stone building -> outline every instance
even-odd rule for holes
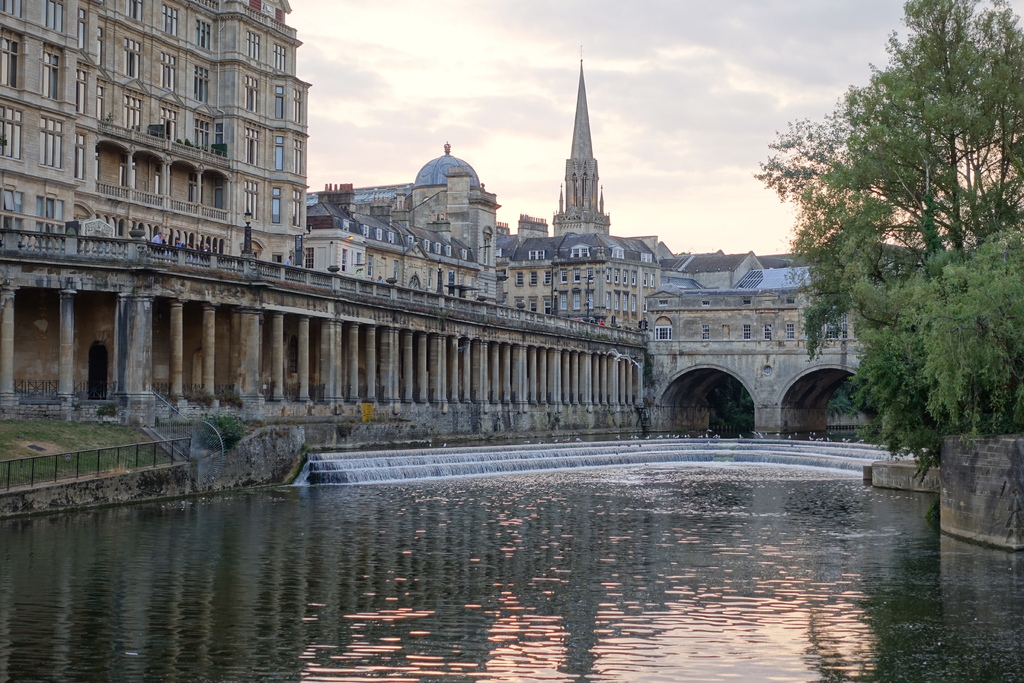
[[[246,213],[251,226],[253,251],[264,259],[283,259],[305,221],[306,114],[308,85],[296,78],[297,33],[284,22],[291,9],[287,0],[118,0],[34,0],[0,2],[0,114],[4,227],[60,233],[71,220],[79,232],[125,238],[133,231],[148,238],[161,231],[169,243],[233,254],[241,253]]]

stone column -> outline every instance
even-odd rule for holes
[[[490,375],[491,379],[490,384],[490,402],[496,404],[501,404],[501,392],[502,386],[501,377],[500,344],[492,341],[489,345],[489,355]]]
[[[415,382],[413,372],[413,334],[411,330],[402,330],[400,334],[402,365],[402,393],[401,400],[406,403],[411,403],[413,400]]]
[[[510,403],[512,399],[511,366],[511,345],[507,343],[503,343],[500,348],[501,358],[502,392],[502,403]]]
[[[537,403],[537,371],[538,367],[537,356],[537,348],[534,346],[529,346],[526,351],[527,375],[527,401],[531,404]]]
[[[371,402],[376,401],[379,378],[377,363],[377,342],[376,337],[377,327],[374,325],[366,325],[365,330],[365,363],[366,385],[366,401]]]
[[[514,344],[511,349],[511,369],[512,379],[511,383],[512,391],[512,399],[514,403],[522,403],[525,399],[523,391],[524,383],[523,370],[525,366],[523,355],[523,347],[519,344]]]
[[[599,403],[605,406],[608,402],[608,356],[603,354],[599,358],[599,376],[600,380],[599,393]]]
[[[299,387],[298,396],[298,401],[303,402],[309,402],[309,316],[299,316],[298,321],[298,351],[297,366]]]
[[[240,395],[239,387],[241,380],[240,357],[239,355],[243,337],[241,317],[237,307],[230,308],[229,319],[228,364],[230,384],[234,391]],[[172,303],[172,324],[173,322],[173,301]]]
[[[398,330],[393,327],[384,327],[381,334],[381,349],[380,370],[382,386],[382,400],[392,403],[399,399],[399,369]]]
[[[562,402],[566,404],[571,403],[572,389],[571,379],[569,377],[569,351],[562,351],[562,358],[561,362],[562,372],[562,386],[560,387],[562,394]]]
[[[348,322],[346,326],[348,346],[347,352],[348,356],[348,378],[349,384],[348,399],[354,402],[358,402],[360,397],[359,392],[359,358],[360,354],[359,333],[360,324],[355,322]]]
[[[123,396],[132,422],[151,424],[149,410],[152,406],[152,296],[122,293],[118,295],[115,323],[115,346],[114,363],[117,393]]]
[[[582,403],[581,378],[581,353],[575,350],[572,354],[572,361],[573,389],[573,403],[578,404]]]
[[[15,357],[14,338],[15,316],[15,290],[3,287],[0,291],[0,402],[4,405],[13,405],[18,401],[14,389],[14,361]]]
[[[215,388],[216,329],[216,305],[212,303],[204,303],[202,321],[203,325],[202,336],[202,378],[203,390],[211,395],[216,393]]]
[[[592,404],[591,383],[592,373],[591,354],[588,352],[581,352],[581,403],[588,406]]]
[[[62,401],[70,401],[74,393],[74,348],[75,302],[74,297],[77,292],[72,289],[61,289],[60,293],[59,316],[60,320],[59,341],[59,361],[58,384],[57,392]]]
[[[538,403],[545,404],[548,402],[548,350],[543,347],[538,347],[537,354],[538,365],[537,372],[538,394]]]
[[[634,397],[634,374],[635,366],[631,363],[627,363],[625,387],[626,392],[625,403],[632,406],[635,402]]]
[[[487,343],[479,339],[473,339],[471,345],[473,366],[472,379],[472,398],[475,403],[487,403]]]
[[[338,395],[337,374],[334,369],[338,360],[337,339],[337,331],[338,323],[333,319],[324,317],[321,321],[320,332],[320,377],[324,386],[323,399],[328,404],[334,403]]]
[[[555,405],[562,405],[561,388],[561,350],[555,349],[549,350],[549,382],[551,395],[550,402]]]
[[[442,354],[441,349],[443,340],[439,335],[432,333],[428,335],[429,345],[429,352],[430,358],[428,363],[430,378],[430,402],[439,404],[442,400],[443,382],[444,372],[441,364]]]
[[[241,321],[241,336],[242,344],[239,350],[239,393],[244,405],[254,406],[254,411],[263,399],[261,391],[260,376],[261,367],[260,358],[260,330],[261,311],[256,308],[241,308],[239,312]]]
[[[456,336],[448,337],[448,367],[450,374],[449,386],[448,388],[450,401],[456,403],[460,401],[460,388],[459,384],[460,376],[459,338]]]
[[[170,395],[175,398],[181,398],[183,391],[183,301],[175,299],[170,301],[170,348],[169,367]]]
[[[284,396],[284,350],[283,313],[273,312],[271,316],[271,370],[272,392],[271,401],[281,401]]]
[[[464,338],[461,346],[462,374],[462,402],[467,403],[472,403],[472,354],[471,352],[472,346],[470,338]]]
[[[428,353],[428,335],[424,332],[417,332],[415,336],[418,343],[417,364],[418,388],[417,401],[421,403],[427,403],[429,400],[429,381],[428,376],[429,372]]]

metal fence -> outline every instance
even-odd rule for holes
[[[187,453],[187,444],[175,443],[186,439],[158,441],[56,454],[33,456],[0,462],[0,485],[7,490],[16,487],[37,485],[132,470],[145,469],[180,461],[175,455],[184,446]]]

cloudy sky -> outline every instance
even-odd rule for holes
[[[454,155],[470,163],[502,206],[497,217],[514,227],[521,213],[552,219],[569,152],[582,46],[594,147],[614,235],[657,235],[676,253],[707,251],[778,253],[788,250],[793,212],[753,178],[776,133],[798,118],[819,119],[831,110],[848,86],[867,83],[871,64],[885,65],[887,36],[902,28],[902,0],[493,0],[448,0],[430,3],[405,0],[294,0],[289,21],[304,42],[298,57],[299,76],[310,83],[308,184],[313,192],[328,183],[352,182],[358,186],[411,182],[422,164],[440,155],[447,140]]]

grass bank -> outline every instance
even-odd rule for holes
[[[150,440],[147,436],[130,427],[118,425],[52,421],[0,420],[0,460],[19,458],[31,456],[83,450],[136,443]]]

